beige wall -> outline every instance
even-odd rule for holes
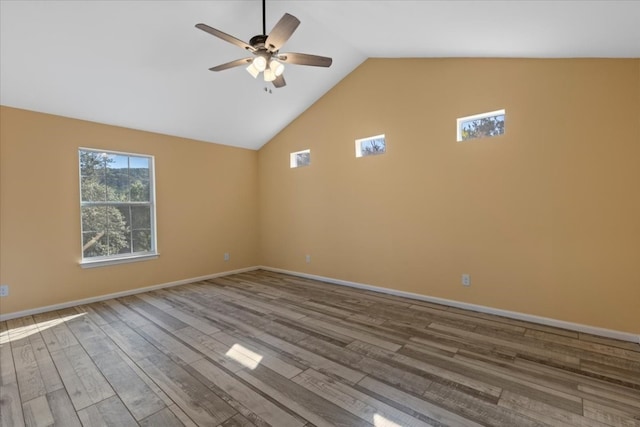
[[[260,251],[264,265],[628,332],[640,333],[640,60],[409,59],[395,60],[376,59],[367,61],[259,151]],[[455,118],[502,108],[507,111],[505,136],[457,144]],[[382,133],[387,135],[388,152],[383,156],[355,159],[354,139]],[[311,167],[289,169],[289,152],[311,148]],[[471,274],[472,286],[467,289],[460,284],[461,273]],[[305,254],[311,254],[311,264],[305,263]]]
[[[250,151],[3,107],[0,111],[0,283],[11,285],[11,295],[0,300],[2,314],[216,273],[259,264],[634,333],[640,333],[640,166],[640,60],[569,60],[412,59],[367,61],[257,153]],[[92,269],[79,268],[80,248],[77,152],[79,146],[155,155],[156,164],[159,259]],[[465,143],[455,143],[455,117],[502,108],[507,110],[507,133],[501,137]],[[383,156],[354,159],[354,139],[381,133],[387,134],[388,152]],[[290,170],[289,152],[311,148],[312,166]],[[471,274],[472,287],[460,286],[461,273]],[[232,252],[231,262],[223,262],[224,251]],[[305,254],[313,256],[310,264],[305,263]]]
[[[10,285],[10,295],[0,300],[2,314],[206,275],[257,265],[257,152],[14,109],[3,107],[0,111],[0,232],[0,283]],[[155,260],[83,270],[78,264],[81,254],[78,170],[78,146],[155,155],[157,220],[159,258]],[[231,260],[224,263],[222,254],[227,251],[231,253]]]

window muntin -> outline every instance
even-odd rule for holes
[[[152,156],[79,148],[81,229],[82,237],[82,263],[107,262],[156,255],[156,245],[154,173],[154,160]]]
[[[504,134],[505,130],[505,118],[506,114],[504,109],[490,112],[478,114],[457,119],[457,142],[466,141],[472,139],[482,138],[496,136]]]
[[[386,152],[386,143],[385,134],[355,140],[355,153],[356,157],[364,157],[366,156],[382,154]]]
[[[296,168],[310,165],[310,149],[290,153],[290,168]]]

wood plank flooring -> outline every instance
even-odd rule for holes
[[[33,426],[217,426],[222,427],[249,426],[299,427],[306,426],[596,426],[625,427],[640,426],[640,345],[448,307],[259,270],[221,278],[7,321],[0,323],[0,425],[4,427]]]

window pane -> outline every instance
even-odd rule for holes
[[[310,149],[306,149],[306,150],[290,153],[290,168],[296,168],[310,165],[311,158]]]
[[[132,156],[129,158],[130,166],[129,172],[131,183],[131,201],[150,201],[150,161],[148,158],[136,157]]]
[[[81,176],[81,193],[82,201],[87,202],[105,201],[106,197],[107,189],[105,185],[101,184],[95,176]]]
[[[132,232],[133,244],[133,252],[145,252],[151,250],[151,230],[136,230]]]
[[[107,201],[129,201],[129,179],[128,156],[120,155],[108,155],[106,159],[106,184],[108,188],[107,195]]]
[[[382,154],[386,152],[386,139],[384,134],[360,139],[356,139],[356,149],[355,151],[356,157],[361,157],[373,155]]]
[[[151,223],[150,206],[131,206],[131,224],[133,230],[146,229],[151,229]]]
[[[131,207],[129,206],[123,205],[125,206],[121,206],[115,207],[119,212],[124,222],[128,227],[131,223]]]
[[[489,137],[501,135],[505,133],[505,110],[498,110],[498,111],[460,118],[458,120],[458,141],[464,141],[472,139]]]
[[[130,246],[129,237],[128,213],[125,208],[118,208],[110,206],[100,206],[98,207],[82,207],[83,241],[83,248],[84,256],[103,256],[121,253],[123,249],[129,250]]]
[[[84,232],[83,235],[83,255],[85,258],[90,257],[101,256],[106,255],[107,241],[107,237],[103,232],[98,233],[94,232]]]
[[[118,210],[126,227],[123,232],[123,229],[117,230],[113,230],[111,234],[115,233],[117,238],[122,238],[126,239],[127,243],[126,245],[120,245],[119,254],[125,254],[131,252],[130,236],[131,224],[131,206],[119,206],[119,207],[114,208]],[[112,235],[108,237],[111,239]],[[115,245],[114,248],[113,250],[115,250]]]
[[[102,206],[97,207],[81,207],[82,225],[82,232],[93,232],[94,234],[98,232],[104,232],[106,229],[107,220],[107,216],[106,207]]]
[[[102,206],[97,207],[82,207],[82,214],[83,236],[83,252],[85,257],[102,256],[109,254],[108,234],[109,222],[109,218],[108,207]]]
[[[104,201],[106,197],[105,174],[105,157],[104,153],[80,151],[80,158],[81,180],[81,195],[82,201]]]
[[[80,151],[80,161],[81,175],[85,177],[91,177],[95,178],[99,181],[103,181],[104,179],[105,168],[104,153],[85,151]]]
[[[361,147],[361,151],[363,156],[378,154],[384,153],[386,149],[385,140],[384,138],[379,138],[377,139],[373,139],[362,142]]]
[[[477,138],[500,135],[504,133],[504,115],[499,115],[501,116],[488,117],[469,121],[462,123],[463,138],[466,139]]]
[[[150,171],[149,173],[150,165],[150,160],[147,158],[130,156],[129,161],[130,174],[132,178],[137,178],[145,180],[150,180]]]
[[[310,152],[304,152],[302,153],[298,153],[296,156],[296,162],[298,167],[310,165]]]
[[[150,202],[150,181],[145,181],[138,179],[133,178],[130,189],[130,193],[131,201],[141,201]]]
[[[118,208],[109,206],[107,208],[107,224],[108,246],[108,254],[111,255],[120,253],[123,248],[128,249],[130,248],[129,236],[130,228],[126,221],[126,219]]]

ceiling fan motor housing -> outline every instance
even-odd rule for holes
[[[268,35],[254,35],[250,40],[249,44],[256,49],[264,49],[265,47],[265,43],[267,39]]]

